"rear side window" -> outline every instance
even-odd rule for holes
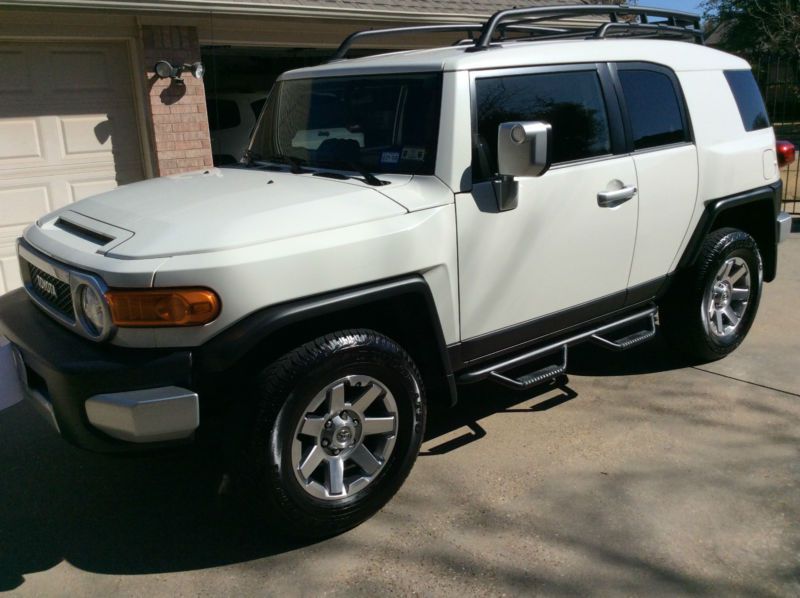
[[[604,99],[598,74],[594,70],[502,76],[476,79],[477,130],[475,139],[474,180],[485,180],[497,173],[497,140],[499,124],[510,121],[543,121],[551,124],[553,132],[553,162],[558,163],[590,158],[611,153],[610,134]]]
[[[736,102],[746,131],[751,131],[768,128],[770,124],[765,105],[761,94],[752,72],[748,70],[725,71],[725,75]]]
[[[678,96],[671,78],[665,74],[657,71],[644,69],[624,69],[619,71],[619,77],[630,122],[633,139],[634,149],[639,150],[689,141],[688,128],[685,121]]]

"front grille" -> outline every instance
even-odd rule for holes
[[[71,319],[74,319],[74,311],[71,290],[69,284],[64,282],[40,269],[28,262],[27,266],[29,270],[31,292],[43,302],[59,313]]]

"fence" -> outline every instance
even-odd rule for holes
[[[760,55],[748,57],[765,98],[765,102],[778,139],[788,140],[800,148],[800,62],[797,58],[774,55]],[[800,215],[800,155],[791,166],[783,168],[781,174],[784,185],[783,194],[783,209],[795,215]]]

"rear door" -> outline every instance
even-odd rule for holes
[[[674,260],[688,230],[697,199],[698,177],[697,151],[693,142],[688,114],[678,80],[672,71],[664,67],[648,63],[620,63],[611,67],[615,75],[624,115],[628,142],[636,169],[639,198],[636,243],[630,276],[628,304],[649,298],[655,293]]]

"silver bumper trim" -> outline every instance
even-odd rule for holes
[[[93,396],[86,401],[85,408],[90,423],[112,437],[129,442],[142,443],[184,439],[190,437],[199,426],[199,399],[196,393],[180,387],[163,387],[136,391],[105,394]]]
[[[777,217],[778,231],[778,244],[785,240],[791,235],[792,223],[793,220],[792,215],[786,212],[780,212]]]

